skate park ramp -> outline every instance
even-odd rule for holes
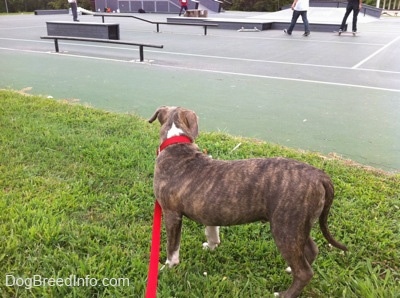
[[[255,13],[241,12],[225,14],[226,13],[210,13],[208,18],[200,18],[172,16],[167,19],[170,22],[200,23],[205,22],[211,22],[217,24],[219,29],[229,29],[236,30],[245,29],[249,30],[253,29],[260,30],[282,30],[289,27],[292,16],[292,11],[289,6],[277,12],[265,13]],[[339,6],[337,7],[310,7],[307,13],[311,31],[326,32],[332,32],[339,29],[345,10],[345,6]],[[365,12],[360,13],[359,22],[375,22],[380,16],[380,11],[378,15],[375,8],[366,5]],[[297,23],[301,25],[296,26],[295,30],[303,30],[301,17]],[[347,21],[351,21],[351,17]]]

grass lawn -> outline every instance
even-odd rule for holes
[[[0,97],[0,297],[144,297],[150,246],[153,205],[152,177],[158,138],[158,124],[150,125],[143,119],[134,115],[110,113],[60,100],[47,99],[2,90]],[[284,156],[304,161],[324,170],[332,177],[336,188],[336,196],[329,220],[329,227],[334,237],[348,246],[349,252],[345,254],[337,249],[330,248],[317,227],[312,230],[321,252],[313,266],[315,273],[313,280],[305,289],[301,297],[400,297],[400,174],[391,174],[364,168],[345,161],[309,152],[302,152],[263,142],[235,137],[226,134],[202,132],[196,143],[217,159],[239,159],[243,158]],[[158,297],[271,297],[272,292],[287,289],[292,278],[284,272],[285,264],[271,237],[268,224],[258,223],[240,226],[221,228],[221,246],[215,251],[203,251],[204,231],[202,226],[188,220],[184,220],[181,248],[181,265],[171,270],[165,269],[160,272]],[[166,260],[165,230],[162,239],[161,263]]]

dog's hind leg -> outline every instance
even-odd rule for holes
[[[313,271],[310,265],[306,259],[303,253],[298,253],[293,250],[292,255],[288,257],[285,253],[285,259],[290,265],[292,275],[293,279],[291,286],[285,291],[279,293],[279,297],[290,298],[294,298],[299,296],[306,285],[309,283],[313,276]]]
[[[305,246],[305,255],[307,260],[310,265],[313,263],[317,256],[319,251],[317,246],[313,239],[310,236]],[[285,270],[287,273],[291,273],[292,271],[290,266],[285,269]]]
[[[307,260],[310,265],[314,262],[317,256],[319,251],[317,246],[314,240],[310,236],[305,246],[305,255]]]
[[[182,215],[177,213],[173,212],[164,211],[164,220],[166,228],[167,240],[167,259],[166,263],[170,268],[178,264],[179,264],[179,253],[181,236],[182,220]]]
[[[271,226],[271,231],[279,250],[289,266],[290,266],[293,279],[291,286],[285,291],[279,293],[279,297],[290,298],[294,298],[299,296],[306,285],[309,283],[313,276],[313,271],[307,258],[314,259],[316,256],[313,244],[311,239],[307,233],[298,233],[294,227],[285,226],[285,227],[280,226],[277,228]],[[283,233],[276,230],[281,229],[288,231],[294,232]],[[275,293],[276,296],[278,293]]]
[[[207,242],[203,243],[203,249],[209,249],[214,250],[220,243],[219,230],[219,226],[206,226],[205,230],[205,234],[207,239]]]

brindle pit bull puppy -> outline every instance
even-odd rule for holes
[[[154,179],[154,193],[163,210],[167,236],[167,264],[171,267],[178,264],[182,221],[183,216],[205,225],[207,241],[203,246],[213,249],[220,243],[219,226],[228,226],[260,221],[269,221],[273,237],[279,250],[291,269],[293,281],[288,289],[276,295],[283,297],[297,297],[313,276],[311,265],[316,258],[318,249],[310,234],[313,224],[318,220],[323,234],[330,244],[344,251],[348,250],[346,246],[335,240],[330,233],[327,226],[327,219],[334,195],[332,180],[324,172],[309,165],[293,160],[283,158],[253,159],[229,161],[214,160],[201,152],[193,142],[198,134],[197,116],[194,112],[183,108],[162,106],[158,109],[148,122],[152,123],[157,118],[161,124],[159,154],[156,161]]]

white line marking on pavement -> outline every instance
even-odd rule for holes
[[[358,68],[363,64],[374,57],[375,56],[390,46],[394,43],[398,41],[400,38],[400,36],[398,36],[398,37],[387,44],[369,56],[357,64],[352,67],[352,69],[354,69]]]

